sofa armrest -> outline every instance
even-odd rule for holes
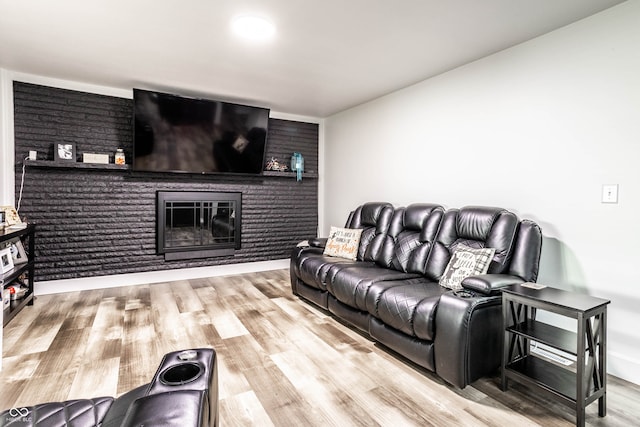
[[[517,276],[504,274],[485,274],[481,275],[469,276],[462,281],[462,287],[465,289],[477,292],[484,295],[499,295],[502,288],[515,284],[518,284],[526,282],[522,278]]]
[[[323,248],[309,245],[310,246],[297,246],[292,249],[290,260],[290,279],[291,283],[292,291],[294,295],[299,295],[297,287],[300,275],[299,267],[300,263],[300,258],[305,256],[309,254],[322,255],[323,251]]]
[[[185,427],[194,427],[209,426],[208,396],[206,390],[184,390],[171,391],[140,397],[132,403],[127,412],[122,423],[122,427],[159,426],[179,425]]]
[[[435,321],[436,329],[434,343],[435,372],[450,384],[463,388],[479,378],[490,374],[499,367],[502,353],[502,305],[500,296],[492,296],[476,295],[470,292],[457,291],[444,293],[441,297],[437,309]]]
[[[137,399],[144,396],[150,384],[145,384],[127,392],[116,399],[106,415],[102,424],[102,427],[120,427],[130,405]]]
[[[314,247],[321,248],[325,248],[328,238],[322,238],[316,237],[318,238],[313,238],[308,240],[309,244],[309,246]]]

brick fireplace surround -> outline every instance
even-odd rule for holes
[[[27,166],[20,212],[23,219],[39,224],[36,242],[36,281],[67,279],[282,259],[287,258],[295,243],[316,234],[318,219],[318,124],[270,119],[266,159],[274,157],[287,162],[293,152],[301,152],[305,158],[305,169],[309,174],[297,183],[293,174],[282,176],[248,176],[148,173],[114,170]],[[39,159],[52,159],[52,144],[58,142],[74,142],[79,156],[84,152],[113,154],[117,148],[123,148],[129,164],[132,156],[132,100],[18,82],[14,82],[16,195],[19,194],[23,160],[30,150],[38,150]],[[242,247],[229,255],[197,259],[168,261],[156,251],[156,195],[157,191],[206,191],[242,193]]]

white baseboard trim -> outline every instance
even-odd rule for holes
[[[607,355],[607,373],[640,386],[640,360],[628,357],[628,356],[614,352],[609,351]]]
[[[110,288],[182,280],[257,272],[289,268],[289,258],[280,260],[266,261],[183,269],[167,270],[94,277],[35,282],[34,287],[34,295],[44,295],[89,290]]]

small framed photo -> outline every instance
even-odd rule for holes
[[[11,243],[9,247],[11,251],[13,262],[14,265],[18,265],[23,264],[28,262],[28,257],[24,248],[22,241],[18,240]]]
[[[20,218],[16,210],[13,206],[7,206],[0,206],[0,218],[5,225],[9,226],[17,224],[21,222]]]
[[[3,274],[10,270],[14,268],[13,259],[12,257],[10,248],[5,248],[0,250],[0,270],[2,274]]]
[[[54,143],[54,161],[76,161],[76,143]]]

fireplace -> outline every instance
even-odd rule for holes
[[[241,249],[241,193],[235,192],[201,192],[157,191],[157,254],[163,254],[166,260],[178,260],[233,255],[235,250]]]

